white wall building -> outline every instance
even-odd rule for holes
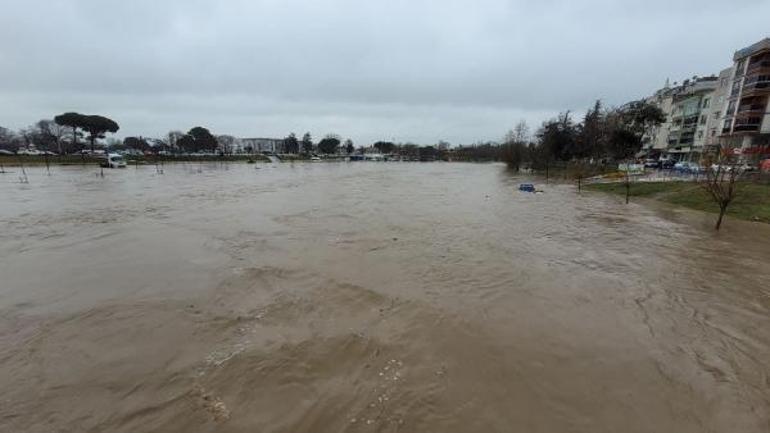
[[[238,145],[245,150],[251,148],[254,153],[284,153],[284,139],[266,138],[241,138],[237,139]]]
[[[707,141],[709,125],[714,123],[713,117],[715,112],[721,113],[721,109],[714,109],[715,94],[719,85],[719,77],[711,76],[686,80],[680,85],[669,86],[668,84],[646,100],[650,103],[657,105],[666,115],[666,121],[658,127],[648,136],[643,138],[643,145],[647,153],[652,156],[669,156],[679,160],[696,160],[703,151]]]

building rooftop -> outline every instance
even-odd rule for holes
[[[734,56],[734,61],[737,61],[741,59],[752,55],[759,51],[764,50],[770,50],[770,38],[765,38],[765,39],[737,51]]]

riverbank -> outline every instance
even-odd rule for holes
[[[680,182],[639,182],[631,184],[630,197],[645,197],[688,208],[713,213],[718,213],[719,209],[705,190],[693,182],[678,181]],[[770,184],[764,183],[741,182],[738,187],[739,191],[734,201],[728,209],[727,215],[738,219],[770,223]],[[622,183],[608,183],[587,185],[586,189],[622,195],[626,194],[625,187]]]
[[[0,164],[6,167],[10,167],[22,165],[37,166],[43,166],[47,164],[56,165],[98,165],[105,159],[86,155],[66,155],[62,156],[56,155],[49,156],[29,155],[0,155]],[[126,156],[126,160],[130,165],[135,164],[150,164],[172,162],[247,162],[250,160],[260,162],[269,162],[270,160],[267,156],[256,154],[258,155],[227,155],[221,156],[209,155],[193,156],[169,155],[147,156]]]

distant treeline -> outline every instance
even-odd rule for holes
[[[641,149],[643,137],[666,119],[663,112],[655,106],[642,101],[630,103],[620,108],[605,109],[598,100],[579,122],[574,121],[569,111],[545,122],[532,136],[528,125],[522,121],[507,133],[502,143],[488,142],[453,147],[443,140],[434,145],[424,145],[378,141],[367,147],[356,147],[351,139],[344,140],[337,134],[328,134],[316,143],[308,131],[300,139],[293,133],[278,141],[279,145],[273,152],[300,155],[304,154],[351,155],[375,152],[390,155],[398,155],[403,159],[427,161],[438,160],[467,161],[505,161],[514,171],[524,167],[538,169],[560,162],[575,161],[617,161],[630,159]],[[109,151],[133,151],[145,154],[185,154],[204,153],[226,155],[237,153],[257,153],[265,150],[239,145],[239,140],[230,135],[214,135],[206,128],[199,126],[191,128],[188,132],[172,131],[162,138],[127,137],[123,140],[109,139],[102,143],[107,133],[116,133],[119,129],[118,123],[108,117],[68,112],[57,116],[52,120],[45,119],[16,132],[0,127],[0,150],[16,152],[22,149],[33,149],[42,152],[64,155],[103,148]]]
[[[524,166],[536,169],[542,169],[559,162],[563,163],[578,161],[596,164],[609,162],[626,161],[633,158],[642,148],[643,140],[656,127],[665,121],[665,114],[657,107],[644,101],[633,102],[619,108],[605,110],[599,100],[588,110],[581,121],[575,123],[570,112],[566,112],[553,119],[546,121],[531,137],[527,123],[521,122],[507,134],[501,147],[501,157],[512,169],[517,170]]]

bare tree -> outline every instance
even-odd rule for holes
[[[52,120],[42,119],[36,123],[35,127],[38,129],[40,135],[41,141],[48,151],[54,151],[60,155],[64,153],[62,148],[63,138],[68,134],[68,128],[58,124]]]
[[[568,174],[573,180],[577,182],[578,192],[581,192],[584,179],[595,174],[596,168],[584,160],[578,159],[573,161],[568,164],[567,169]]]
[[[530,130],[528,125],[525,120],[520,120],[514,128],[512,137],[515,142],[525,144],[530,140]]]
[[[501,149],[501,159],[506,162],[509,168],[518,172],[525,157],[526,146],[530,138],[529,128],[525,120],[521,120],[516,125],[513,130],[508,131],[504,139],[503,145]]]
[[[699,183],[719,207],[719,215],[715,227],[716,231],[720,229],[724,217],[730,204],[734,201],[738,193],[738,180],[741,174],[741,169],[739,165],[737,156],[732,151],[732,149],[720,146],[715,153],[706,157],[705,175]]]

